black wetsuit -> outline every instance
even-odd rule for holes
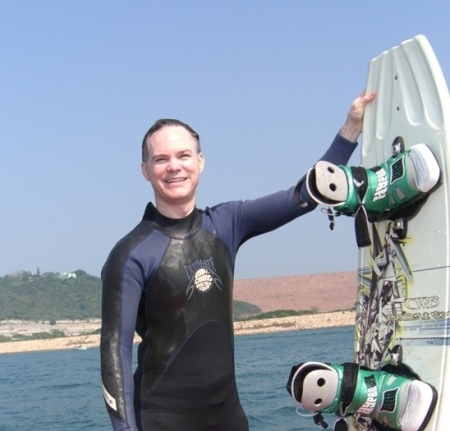
[[[298,186],[256,200],[229,202],[203,211],[196,209],[186,218],[179,220],[169,219],[160,214],[152,204],[148,204],[142,222],[114,247],[102,271],[103,293],[101,357],[102,379],[106,404],[115,431],[160,431],[248,431],[248,422],[239,400],[235,382],[232,301],[233,274],[236,254],[240,246],[250,238],[277,228],[313,209],[315,205],[306,203],[307,198],[304,189]],[[338,164],[346,164],[356,145],[338,136],[322,159]],[[132,347],[134,330],[143,338],[138,349],[138,368],[132,377]]]

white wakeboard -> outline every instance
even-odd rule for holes
[[[355,333],[355,362],[375,370],[400,361],[412,368],[422,380],[434,386],[438,394],[437,405],[425,431],[441,431],[450,428],[450,297],[449,293],[450,275],[450,204],[449,200],[450,148],[450,100],[447,85],[436,57],[427,39],[420,35],[385,52],[370,62],[366,87],[366,91],[376,91],[378,97],[366,108],[362,140],[362,165],[367,168],[378,166],[392,156],[392,144],[397,137],[402,136],[406,149],[423,142],[434,152],[442,171],[442,185],[432,193],[416,215],[407,222],[401,236],[394,222],[389,220],[370,223],[371,246],[360,249],[358,267],[357,315]],[[351,429],[362,431],[379,429],[369,422],[361,418],[351,422]]]

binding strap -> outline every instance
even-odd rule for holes
[[[355,392],[357,385],[359,369],[360,368],[358,364],[348,362],[343,364],[343,373],[341,395],[341,408],[340,415],[344,416],[347,408],[351,403],[354,397]]]
[[[333,429],[335,431],[348,431],[348,424],[345,418],[346,414],[345,413],[347,408],[351,403],[353,399],[357,385],[358,376],[359,370],[359,365],[355,363],[343,363],[343,372],[342,383],[341,396],[340,411],[338,415],[342,416],[335,423]]]
[[[368,223],[368,216],[364,206],[365,197],[368,189],[368,179],[367,170],[361,166],[351,167],[352,180],[359,198],[360,205],[357,210],[355,216],[355,231],[357,244],[359,248],[371,245]]]

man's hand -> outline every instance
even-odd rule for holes
[[[372,102],[376,96],[376,92],[372,92],[365,94],[364,91],[361,95],[354,100],[350,109],[348,113],[347,118],[339,133],[341,136],[351,141],[356,142],[358,138],[362,131],[363,119],[366,105]]]

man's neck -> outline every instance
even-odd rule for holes
[[[195,201],[184,204],[176,205],[171,204],[171,205],[166,204],[157,200],[156,203],[156,208],[158,212],[166,217],[173,219],[181,219],[186,217],[191,214],[195,207]]]

